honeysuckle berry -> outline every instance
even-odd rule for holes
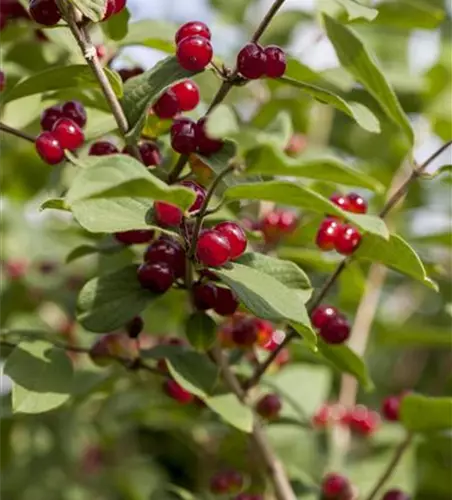
[[[48,108],[44,110],[41,114],[40,120],[40,124],[42,129],[47,131],[51,131],[53,127],[58,120],[63,117],[62,105],[56,105]]]
[[[352,490],[351,485],[348,479],[342,475],[335,473],[329,473],[323,479],[321,487],[323,496],[325,500],[351,500],[352,496]]]
[[[400,417],[400,411],[401,397],[397,395],[393,395],[395,396],[390,396],[384,399],[382,404],[381,411],[385,419],[389,421],[398,421]]]
[[[351,431],[362,435],[367,436],[375,432],[380,423],[380,417],[378,413],[369,409],[363,405],[358,405],[349,410],[342,420],[342,422],[347,424],[350,427]]]
[[[298,218],[296,214],[287,210],[274,210],[265,215],[259,226],[264,236],[266,243],[277,243],[282,237],[291,233],[295,230],[298,223]]]
[[[217,303],[217,287],[214,283],[210,282],[198,282],[193,285],[192,290],[193,302],[195,306],[198,310],[206,310],[211,309],[215,307]]]
[[[341,224],[337,219],[329,217],[323,220],[317,232],[316,237],[316,244],[321,250],[325,251],[329,251],[335,249],[335,243],[339,229]]]
[[[330,196],[329,200],[340,208],[346,211],[350,211],[350,203],[347,197],[348,196],[343,195],[339,193],[334,193],[334,194]]]
[[[361,235],[357,228],[349,224],[340,224],[334,243],[336,251],[344,255],[351,255],[358,247],[361,241]]]
[[[409,500],[412,498],[406,493],[405,493],[399,489],[392,489],[385,492],[385,493],[382,498],[382,500]]]
[[[85,109],[82,103],[73,99],[72,101],[65,102],[62,106],[62,113],[65,118],[69,118],[74,122],[81,128],[85,126],[87,121],[87,117]]]
[[[211,479],[210,482],[210,489],[212,493],[219,494],[233,493],[239,491],[243,486],[243,477],[241,473],[235,470],[225,470],[217,472]]]
[[[118,148],[112,143],[108,141],[97,141],[92,144],[89,149],[89,155],[96,156],[103,156],[120,153],[119,152]]]
[[[188,210],[191,213],[198,211],[201,207],[204,201],[206,196],[206,192],[205,188],[198,184],[197,182],[189,180],[181,181],[180,185],[188,188],[195,192],[196,196],[195,200]]]
[[[175,381],[170,379],[170,380],[165,381],[164,386],[164,390],[167,395],[181,404],[187,404],[193,402],[194,397],[191,393],[187,391],[182,387]]]
[[[126,324],[126,331],[130,338],[137,338],[141,332],[142,332],[144,327],[144,323],[143,319],[139,316],[136,316]]]
[[[239,301],[233,291],[227,288],[221,287],[217,287],[217,298],[216,303],[214,307],[216,313],[222,316],[228,316],[234,314],[237,310],[239,305]]]
[[[133,77],[137,76],[143,73],[144,69],[138,66],[136,66],[132,68],[123,68],[118,71],[119,74],[123,82],[125,82],[129,79]]]
[[[159,148],[155,143],[148,141],[142,142],[139,146],[139,151],[142,161],[145,166],[152,167],[160,165],[162,161],[162,157]]]
[[[258,79],[265,75],[267,67],[267,58],[263,48],[258,43],[247,43],[239,52],[237,58],[237,68],[241,75],[248,79]]]
[[[200,154],[205,156],[209,156],[219,151],[223,146],[223,141],[219,139],[212,138],[208,136],[206,128],[207,118],[203,117],[197,122],[195,134],[196,136],[196,142],[197,150]]]
[[[158,118],[163,119],[170,119],[175,117],[181,110],[179,100],[175,92],[171,89],[164,92],[158,99],[153,106],[152,109],[154,113]]]
[[[346,198],[348,202],[348,211],[359,214],[365,214],[367,211],[368,205],[367,207],[367,202],[365,201],[363,197],[356,193],[349,193],[346,197]]]
[[[106,8],[103,19],[101,20],[106,20],[110,17],[120,12],[124,9],[126,4],[126,0],[107,0],[106,4]]]
[[[186,118],[180,118],[173,122],[170,133],[171,135],[171,146],[178,153],[187,155],[196,151],[197,144],[196,139],[196,123],[190,119]]]
[[[232,342],[238,346],[243,347],[251,347],[257,342],[258,338],[258,326],[255,321],[255,318],[249,317],[245,317],[238,320],[239,321],[234,321],[230,333]]]
[[[284,75],[287,65],[285,52],[279,47],[275,45],[271,45],[264,48],[264,52],[266,57],[266,66],[265,73],[267,77],[272,78],[278,78]]]
[[[142,287],[158,293],[164,293],[172,286],[175,280],[174,273],[168,264],[161,262],[149,263],[151,262],[145,262],[138,267],[137,274],[138,279]]]
[[[196,257],[201,263],[209,267],[217,267],[222,265],[229,261],[231,249],[228,240],[220,233],[214,230],[206,230],[201,233],[198,239],[196,247]]]
[[[188,37],[197,36],[210,40],[211,38],[211,34],[210,30],[206,24],[200,21],[190,21],[180,26],[175,35],[175,41],[177,46],[183,39]]]
[[[219,232],[228,239],[231,249],[231,253],[230,257],[232,260],[236,259],[242,255],[245,251],[247,246],[247,238],[245,233],[241,227],[237,223],[228,221],[216,225],[214,229]]]
[[[164,202],[154,202],[154,216],[155,220],[159,226],[164,227],[172,227],[179,226],[182,220],[183,214],[180,208],[174,205]]]
[[[312,418],[312,423],[315,427],[320,428],[325,428],[331,423],[332,419],[332,405],[328,404],[323,404],[315,413]]]
[[[211,62],[213,55],[213,49],[209,40],[200,36],[191,36],[181,40],[177,47],[176,56],[180,65],[188,71],[201,71]]]
[[[330,320],[338,316],[338,311],[335,307],[328,305],[320,305],[314,309],[311,315],[311,319],[312,325],[316,328],[321,328],[325,326]]]
[[[36,149],[39,155],[43,161],[51,165],[59,164],[65,157],[64,150],[57,139],[51,132],[45,131],[40,134],[36,139],[35,144]]]
[[[131,230],[122,232],[117,232],[113,235],[117,241],[126,245],[138,244],[142,244],[147,243],[153,239],[155,232],[152,230]]]
[[[340,344],[346,341],[350,334],[350,326],[347,320],[343,316],[337,315],[332,318],[324,325],[320,328],[319,333],[320,337],[328,344]]]
[[[176,95],[179,105],[180,110],[184,112],[190,111],[196,108],[199,103],[200,99],[200,91],[198,85],[194,81],[187,79],[175,84],[171,87],[171,91]]]
[[[183,248],[176,240],[161,238],[150,244],[146,250],[144,256],[144,261],[151,263],[164,263],[169,266],[176,278],[183,277],[185,272],[185,253]]]
[[[84,135],[82,130],[77,123],[68,118],[60,118],[54,125],[52,129],[52,133],[55,138],[59,141],[60,145],[63,149],[67,149],[73,151],[77,149],[83,145],[84,139]]]
[[[256,405],[256,410],[259,415],[264,418],[269,420],[274,419],[278,417],[282,407],[281,398],[276,394],[268,394],[259,399]]]
[[[300,133],[294,133],[291,137],[284,150],[287,155],[292,156],[296,156],[302,152],[306,148],[307,144],[307,140],[306,136]]]
[[[56,0],[31,0],[29,7],[29,12],[32,19],[38,23],[44,25],[48,26],[52,26],[58,23],[61,18],[61,14],[55,1]]]

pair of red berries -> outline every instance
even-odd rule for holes
[[[180,65],[188,71],[196,72],[201,71],[211,62],[213,55],[213,49],[211,43],[211,33],[207,25],[199,21],[192,21],[184,24],[178,29],[175,36],[175,40],[177,47],[176,52],[176,56]]]
[[[41,158],[47,163],[52,165],[60,163],[64,158],[64,150],[68,150],[73,151],[83,145],[84,139],[84,135],[82,128],[86,123],[86,113],[82,104],[77,101],[68,101],[62,105],[58,105],[48,108],[42,113],[40,122],[41,126],[44,131],[36,138],[35,145],[37,151]]]
[[[218,314],[224,316],[228,316],[235,313],[239,305],[239,301],[235,295],[230,289],[218,286],[211,281],[204,282],[200,281],[193,285],[192,289],[193,303],[198,310],[206,310],[213,309]]]
[[[206,117],[201,118],[197,123],[189,118],[182,117],[173,122],[170,133],[171,139],[171,146],[178,153],[186,155],[197,152],[202,155],[209,156],[217,152],[222,148],[223,144],[222,140],[212,138],[207,134],[206,125]]]
[[[277,394],[271,393],[266,395],[259,399],[256,405],[256,412],[262,417],[268,420],[272,420],[277,419],[279,415],[282,407],[282,403],[280,398]]]
[[[159,147],[154,143],[149,141],[142,141],[138,147],[142,163],[146,166],[151,167],[160,165],[162,161],[162,158]],[[119,154],[120,152],[114,144],[108,141],[96,141],[90,146],[89,155],[94,156],[105,156],[115,154]],[[122,154],[131,154],[129,151],[127,145],[122,149]]]
[[[266,243],[271,244],[277,243],[281,238],[290,234],[296,229],[298,222],[298,218],[295,213],[287,210],[274,210],[265,215],[265,217],[257,224],[256,229],[260,229],[262,232]]]
[[[153,113],[160,119],[169,119],[173,118],[181,112],[187,112],[196,108],[200,100],[200,93],[199,88],[196,83],[189,79],[186,79],[172,86],[162,94],[152,108]]]
[[[243,488],[244,481],[243,477],[241,473],[235,470],[229,469],[217,472],[210,480],[210,491],[215,494],[223,495],[235,493],[239,491]]]
[[[270,78],[280,78],[285,72],[287,63],[284,51],[279,47],[275,45],[268,46],[264,48],[257,43],[248,43],[239,51],[237,58],[237,68],[241,75],[248,79],[257,79],[266,76]]]
[[[249,348],[258,345],[263,348],[268,344],[274,332],[274,327],[270,322],[244,313],[236,313],[223,324],[220,329],[219,334],[221,340],[221,344],[225,347],[234,347]]]
[[[313,425],[318,428],[325,428],[331,425],[335,425],[340,424],[349,427],[353,433],[367,436],[375,432],[380,424],[380,417],[378,413],[369,409],[363,405],[358,405],[353,408],[347,410],[343,405],[337,404],[323,404],[312,418]]]
[[[317,328],[320,336],[327,344],[340,344],[346,341],[350,334],[350,326],[345,316],[338,311],[335,307],[328,305],[321,305],[314,309],[311,315],[311,321],[314,327]]]

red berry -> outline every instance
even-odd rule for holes
[[[348,500],[351,494],[351,487],[350,483],[347,478],[339,474],[334,473],[330,473],[324,477],[322,484],[322,493],[326,500]]]
[[[233,260],[241,256],[245,251],[247,244],[247,240],[246,235],[242,228],[238,224],[234,222],[224,222],[215,226],[215,230],[219,232],[228,239],[231,249],[231,259]]]
[[[171,91],[176,95],[179,104],[180,110],[185,112],[190,111],[196,108],[199,103],[200,99],[200,93],[199,88],[196,83],[191,80],[184,80],[176,84],[171,87]]]
[[[167,291],[171,287],[174,282],[175,278],[173,271],[166,263],[149,263],[147,262],[140,265],[137,272],[138,279],[142,287],[146,288],[158,293],[162,293]]]
[[[304,150],[307,146],[308,141],[305,135],[298,133],[294,133],[291,137],[284,150],[287,155],[292,156],[296,156]]]
[[[156,166],[160,165],[162,161],[162,157],[159,149],[157,145],[151,142],[142,142],[139,147],[139,151],[143,162],[145,166]]]
[[[206,39],[209,40],[211,39],[211,33],[208,27],[205,23],[198,21],[192,21],[184,24],[177,30],[175,37],[175,41],[177,46],[184,38],[191,37],[197,35]]]
[[[105,45],[101,44],[95,46],[97,58],[100,60],[104,59],[107,53],[107,51]]]
[[[216,285],[211,282],[201,283],[199,282],[194,284],[192,288],[193,300],[195,307],[199,310],[206,310],[211,309],[216,306],[217,300],[217,289]]]
[[[324,325],[320,329],[319,334],[326,343],[331,344],[340,344],[346,341],[350,334],[350,326],[347,320],[341,316],[337,315],[332,318]]]
[[[231,336],[232,341],[237,345],[243,347],[251,347],[257,342],[258,338],[258,325],[255,318],[251,317],[243,317],[233,323],[232,327]]]
[[[280,398],[277,394],[267,394],[259,400],[256,406],[256,410],[258,414],[264,418],[269,419],[274,419],[278,417],[281,409],[282,405]]]
[[[84,139],[84,135],[82,130],[75,122],[70,119],[66,118],[62,118],[57,121],[53,127],[52,132],[54,136],[59,142],[63,149],[74,150],[78,148],[83,145]]]
[[[196,143],[198,151],[201,155],[209,156],[219,151],[223,146],[223,141],[209,137],[206,130],[206,124],[207,118],[205,117],[200,119],[197,123],[196,128]]]
[[[398,396],[391,396],[384,399],[382,406],[381,411],[386,420],[393,421],[398,421],[400,416],[400,410],[401,398]]]
[[[5,79],[6,81],[5,75],[6,74],[2,71],[0,71],[0,92],[4,90],[5,84]]]
[[[340,224],[337,219],[331,218],[325,218],[322,222],[318,230],[316,237],[316,244],[321,250],[325,251],[329,251],[334,249],[335,243],[340,226]]]
[[[343,421],[343,423],[347,423],[350,427],[353,432],[364,435],[368,435],[374,432],[377,428],[380,422],[380,418],[377,412],[371,411],[365,406],[361,405],[357,405],[356,407],[351,410]]]
[[[347,197],[339,193],[335,193],[329,198],[332,203],[333,203],[342,209],[346,211],[350,211],[350,203]]]
[[[265,73],[267,77],[272,78],[278,78],[282,76],[285,72],[287,64],[285,52],[279,47],[274,45],[271,45],[264,48],[266,59],[266,68]]]
[[[154,202],[154,217],[158,225],[164,227],[168,227],[179,226],[182,220],[183,214],[180,208],[174,205],[164,202]]]
[[[33,20],[42,25],[51,26],[56,24],[61,20],[61,15],[55,0],[31,0],[29,7],[30,16],[31,16]]]
[[[86,112],[83,104],[78,101],[74,100],[73,101],[69,101],[63,104],[62,109],[62,113],[64,117],[69,119],[76,123],[79,127],[83,128],[85,126],[87,119]]]
[[[182,119],[175,120],[171,128],[171,147],[177,152],[181,154],[188,155],[196,150],[196,123],[187,118],[180,118]]]
[[[217,289],[217,300],[214,309],[216,313],[223,316],[227,316],[231,315],[235,313],[239,305],[239,301],[233,291],[227,288],[219,287]]]
[[[156,116],[161,119],[169,119],[173,118],[181,111],[179,101],[176,93],[171,90],[167,90],[160,96],[153,106],[152,109]]]
[[[150,244],[144,255],[144,261],[151,263],[163,263],[169,266],[176,278],[183,277],[185,272],[185,253],[183,248],[176,240],[170,239],[163,239],[161,238],[155,242]]]
[[[106,0],[105,8],[105,12],[103,17],[102,20],[105,20],[112,16],[114,14],[116,5],[116,0]]]
[[[211,478],[210,485],[210,489],[212,493],[218,494],[231,493],[241,489],[243,485],[243,477],[238,471],[230,470],[225,471],[221,471],[216,474]]]
[[[266,55],[263,49],[259,44],[253,43],[249,43],[243,47],[238,54],[237,59],[237,69],[245,78],[252,79],[257,79],[261,77],[266,73],[267,61]]]
[[[144,323],[143,319],[139,316],[136,316],[126,324],[126,330],[130,338],[137,338],[142,331],[144,327]]]
[[[153,230],[128,230],[130,231],[118,232],[114,234],[115,238],[120,242],[126,245],[138,244],[142,244],[151,241],[155,234]]]
[[[176,54],[179,64],[188,71],[192,71],[194,72],[201,71],[211,62],[213,55],[212,45],[208,39],[198,36],[190,36],[192,37],[185,38],[178,44]]]
[[[182,404],[187,404],[193,401],[193,395],[180,386],[176,381],[172,380],[167,380],[164,384],[164,390],[168,396]]]
[[[321,328],[326,325],[329,321],[337,316],[338,312],[336,308],[332,306],[326,305],[320,305],[314,309],[311,315],[311,319],[312,323],[315,328]]]
[[[230,260],[230,253],[231,249],[228,240],[220,233],[214,230],[206,230],[200,234],[196,248],[196,257],[201,263],[207,266],[216,267],[221,266]]]
[[[114,13],[116,14],[120,12],[125,8],[126,4],[126,0],[115,0],[115,6]]]
[[[240,493],[238,496],[234,497],[234,500],[263,500],[263,498],[261,495],[257,494],[244,493]]]
[[[367,211],[367,203],[359,194],[355,193],[349,193],[346,197],[349,206],[348,207],[348,211],[355,213],[361,214],[365,214]]]
[[[319,409],[314,415],[312,419],[313,425],[320,428],[326,427],[332,419],[332,407],[328,404],[323,404]]]
[[[298,221],[296,214],[290,211],[282,210],[276,210],[271,212],[270,212],[265,216],[260,225],[260,228],[264,235],[265,241],[268,243],[276,243],[283,235],[292,233],[296,228]]]
[[[136,66],[137,67],[129,68],[130,69],[124,68],[119,70],[118,72],[123,82],[125,82],[129,79],[133,77],[137,76],[143,73],[144,69],[140,67]]]
[[[411,497],[407,494],[398,489],[391,489],[386,492],[382,498],[382,500],[410,500]]]
[[[40,125],[43,130],[51,131],[53,127],[58,120],[63,117],[62,106],[58,105],[55,105],[44,110],[41,115],[40,120]]]
[[[52,165],[60,163],[64,158],[64,151],[62,147],[59,142],[52,133],[47,131],[42,133],[36,138],[35,145],[36,149],[41,158],[47,163]]]
[[[204,201],[206,196],[206,189],[194,181],[186,180],[188,181],[182,181],[180,184],[190,189],[195,192],[196,198],[194,202],[190,207],[188,211],[191,213],[198,211],[201,207]]]
[[[359,231],[353,226],[348,224],[342,224],[339,228],[336,236],[335,243],[335,247],[336,251],[344,255],[350,255],[356,250],[359,245],[361,241],[361,235]]]
[[[101,156],[114,154],[119,153],[119,151],[116,146],[112,143],[107,141],[97,141],[91,145],[89,151],[89,155],[97,156]]]

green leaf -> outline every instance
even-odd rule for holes
[[[366,130],[373,133],[380,133],[380,126],[379,121],[375,115],[365,106],[357,102],[347,102],[343,99],[331,91],[287,77],[283,77],[279,80],[300,89],[322,103],[330,105],[348,115],[356,121],[356,123]]]
[[[22,342],[13,351],[6,361],[4,371],[14,382],[12,392],[12,404],[14,412],[19,413],[35,414],[49,411],[62,405],[69,399],[72,386],[73,371],[71,362],[63,350],[55,348],[44,342],[38,340],[33,342]]]
[[[233,263],[221,269],[210,269],[235,292],[243,304],[254,314],[259,317],[277,322],[289,321],[296,330],[303,335],[309,346],[314,347],[316,343],[316,336],[312,329],[306,309],[297,291],[289,288],[273,277],[257,270],[238,263]]]
[[[452,333],[450,329],[437,327],[429,324],[410,323],[404,324],[402,329],[397,325],[389,325],[384,329],[377,329],[376,334],[376,340],[379,345],[399,347],[412,346],[422,346],[434,348],[452,348]]]
[[[128,30],[128,25],[130,17],[129,9],[125,8],[118,13],[112,16],[106,21],[101,24],[102,29],[105,35],[112,40],[119,41],[123,39],[127,36]]]
[[[140,45],[152,48],[169,53],[174,53],[175,49],[174,38],[174,34],[178,27],[174,24],[161,21],[151,20],[143,20],[129,24],[127,36],[120,41],[118,45],[121,47],[131,45]]]
[[[403,110],[393,90],[387,81],[382,71],[368,52],[362,41],[352,30],[336,21],[332,18],[324,14],[323,18],[328,36],[334,47],[341,64],[345,68],[364,86],[380,105],[388,117],[404,131],[411,145],[414,141],[414,134],[408,119]]]
[[[417,237],[412,239],[418,244],[436,245],[447,247],[452,247],[452,231],[442,231],[444,232],[433,233]]]
[[[94,22],[98,22],[103,19],[106,8],[106,0],[71,0],[71,2],[83,15],[89,19]]]
[[[93,245],[80,245],[74,249],[67,255],[66,259],[66,263],[68,264],[76,260],[85,256],[94,254],[99,252],[99,248]]]
[[[96,88],[99,86],[97,79],[90,68],[86,65],[74,65],[52,68],[33,75],[22,80],[8,91],[3,98],[3,103],[7,103],[30,95],[39,94],[49,91],[71,88],[85,88],[83,89]],[[115,93],[119,98],[122,94],[122,82],[118,74],[106,68],[103,68]]]
[[[368,234],[363,238],[358,250],[354,253],[354,257],[379,262],[393,269],[422,282],[422,283],[436,291],[439,290],[437,286],[427,275],[424,265],[416,253],[406,241],[396,234],[391,234],[389,240],[384,240],[374,235]]]
[[[247,167],[247,173],[251,174],[255,174],[279,176],[298,177],[319,180],[340,184],[366,188],[376,191],[381,191],[384,187],[379,181],[362,172],[352,169],[345,163],[340,160],[330,157],[314,158],[306,160],[300,159],[293,159],[274,147],[267,145],[255,149],[249,152],[246,159]]]
[[[448,397],[428,397],[416,394],[407,394],[402,400],[400,411],[400,420],[407,430],[414,432],[431,432],[448,429],[452,429],[452,398]]]
[[[344,8],[348,15],[348,20],[352,21],[361,18],[366,20],[371,21],[375,19],[380,12],[375,9],[371,8],[361,4],[356,1],[352,0],[334,0],[338,3]]]
[[[176,57],[168,57],[156,65],[151,69],[138,76],[128,80],[124,86],[124,95],[121,101],[129,124],[129,131],[128,135],[131,140],[137,139],[142,128],[149,108],[158,98],[165,89],[174,83],[183,79],[193,77],[197,72],[187,71],[180,66]]]
[[[268,181],[270,182],[250,183],[245,183],[227,188],[225,195],[226,200],[241,200],[246,199],[272,201],[276,203],[298,207],[310,211],[318,213],[336,215],[348,220],[358,227],[365,231],[385,238],[389,238],[389,232],[383,220],[375,216],[367,215],[352,214],[344,211],[322,196],[314,191],[306,187],[293,182],[281,181]]]
[[[185,325],[185,333],[191,345],[196,349],[202,351],[206,351],[212,346],[216,339],[217,325],[213,319],[205,313],[201,312],[194,312],[188,319]]]
[[[56,198],[52,199],[49,199],[42,203],[39,209],[41,211],[45,210],[46,209],[53,209],[57,210],[70,211],[70,209],[67,205],[64,199],[60,198]]]
[[[228,105],[220,104],[210,113],[209,118],[206,123],[206,130],[208,135],[213,138],[223,139],[239,132],[239,124],[235,113]]]
[[[78,298],[78,320],[87,330],[99,333],[107,333],[122,327],[130,320],[141,313],[151,301],[157,299],[160,295],[144,289],[140,285],[137,278],[137,265],[132,265],[114,272],[100,276],[88,281],[82,289]]]
[[[237,154],[237,147],[235,142],[230,141],[226,140],[222,148],[217,152],[210,156],[205,156],[198,154],[196,154],[202,161],[205,164],[217,174],[221,172]],[[229,180],[233,174],[232,172],[229,176],[224,179],[227,184]]]
[[[397,0],[397,2],[389,1],[383,1],[378,4],[378,10],[379,14],[376,23],[386,26],[392,26],[399,28],[411,30],[416,29],[435,29],[439,27],[445,16],[445,11],[435,6],[430,1],[410,0]]]
[[[211,397],[204,400],[207,406],[221,417],[225,422],[242,431],[247,433],[251,433],[253,428],[253,414],[251,408],[243,404],[233,393],[229,394],[225,394]]]

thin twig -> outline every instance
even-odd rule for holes
[[[36,139],[35,137],[31,135],[16,129],[7,125],[3,123],[0,123],[0,130],[1,130],[7,133],[23,139],[28,141],[34,143]]]
[[[276,0],[271,7],[260,24],[257,28],[254,34],[251,39],[252,42],[257,42],[260,38],[268,26],[271,21],[283,4],[285,0]]]

